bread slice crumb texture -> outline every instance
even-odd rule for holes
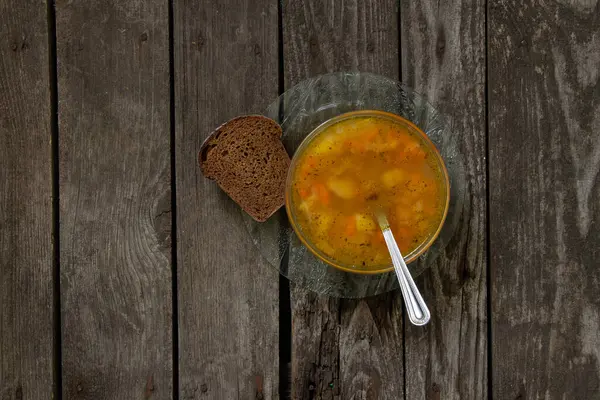
[[[282,129],[275,121],[263,116],[242,116],[231,120],[221,126],[210,135],[202,146],[199,155],[199,162],[202,172],[207,178],[215,180],[222,189],[246,212],[259,222],[264,222],[285,203],[285,186],[290,159],[281,141]]]

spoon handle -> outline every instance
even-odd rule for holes
[[[405,303],[408,315],[411,323],[417,326],[421,326],[427,324],[430,319],[430,313],[410,273],[392,233],[389,225],[383,228],[383,233],[386,244],[390,253],[396,274],[399,281],[401,290]]]

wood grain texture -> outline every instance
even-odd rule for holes
[[[403,397],[403,372],[401,303],[398,293],[383,295],[369,300],[345,301],[319,296],[291,284],[292,318],[292,399],[397,399]],[[392,1],[302,1],[283,1],[284,75],[285,87],[289,88],[303,79],[326,72],[351,70],[377,73],[398,79],[398,40],[396,3]]]
[[[76,1],[56,1],[59,107],[61,258],[61,293],[63,364],[63,391],[65,399],[170,399],[172,395],[172,349],[171,254],[168,10],[166,1]]]
[[[487,371],[486,194],[485,39],[485,2],[481,0],[456,0],[443,2],[426,0],[423,1],[401,2],[402,74],[404,82],[427,97],[433,105],[448,117],[465,155],[465,167],[469,192],[458,229],[453,239],[436,263],[416,282],[422,288],[433,318],[427,327],[406,326],[406,399],[487,399]]]
[[[51,113],[47,14],[46,4],[39,1],[2,0],[0,4],[0,399],[47,399],[53,397],[53,284],[52,197]]]
[[[600,253],[600,94],[600,2],[584,0],[544,2],[530,1],[498,1],[489,4],[489,96],[490,202],[493,392],[495,398],[596,399],[600,392],[600,271],[598,264]]]
[[[197,155],[203,141],[217,126],[237,115],[262,112],[278,95],[277,2],[272,0],[250,1],[181,1],[174,4],[174,42],[175,70],[177,207],[180,399],[279,399],[278,388],[279,354],[278,271],[263,260],[251,241],[244,225],[239,207],[212,181],[205,179],[199,170]]]

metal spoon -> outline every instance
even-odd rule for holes
[[[392,259],[393,265],[400,284],[401,291],[403,296],[407,311],[411,323],[417,326],[422,326],[428,323],[430,319],[430,313],[410,273],[392,233],[387,218],[381,210],[377,215],[378,222],[382,230],[385,241]]]

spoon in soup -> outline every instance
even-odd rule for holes
[[[410,273],[398,246],[393,235],[386,216],[381,209],[376,214],[379,225],[381,229],[393,263],[394,269],[396,273],[404,300],[409,318],[412,324],[418,326],[422,326],[428,323],[430,319],[430,313]]]

